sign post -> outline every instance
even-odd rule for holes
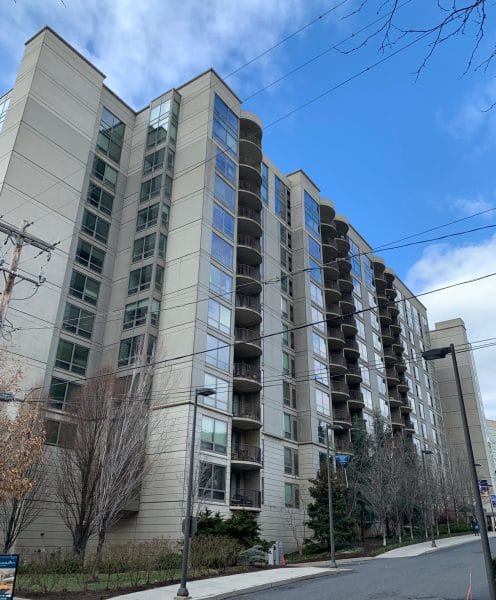
[[[11,555],[0,555],[0,600],[12,600],[14,593],[15,584],[18,566],[19,556],[18,554],[13,554]]]

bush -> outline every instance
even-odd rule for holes
[[[243,511],[233,515],[229,519],[224,519],[219,512],[214,514],[206,508],[199,516],[197,533],[198,531],[198,536],[227,536],[236,540],[245,548],[260,544],[264,544],[260,538],[260,526],[256,520],[252,513]]]
[[[194,537],[191,544],[190,563],[192,568],[202,571],[212,569],[217,569],[222,572],[228,567],[236,565],[239,555],[243,548],[240,543],[228,536],[203,536]]]
[[[241,564],[249,565],[260,564],[267,564],[267,554],[264,549],[262,545],[256,545],[241,552],[239,556]]]

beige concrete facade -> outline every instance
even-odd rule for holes
[[[7,349],[25,358],[25,390],[42,381],[49,391],[52,432],[64,415],[63,393],[105,367],[124,377],[139,369],[138,359],[153,365],[153,425],[148,447],[154,466],[142,488],[139,503],[129,509],[111,533],[110,540],[143,540],[157,537],[180,538],[185,501],[185,474],[192,423],[192,399],[198,386],[214,387],[217,396],[200,400],[195,456],[213,473],[196,500],[196,510],[206,507],[227,515],[239,510],[250,510],[259,518],[265,538],[294,546],[296,537],[308,537],[305,527],[308,480],[314,477],[325,452],[324,433],[327,422],[341,425],[333,443],[338,454],[352,454],[351,428],[371,426],[373,412],[379,410],[397,434],[411,438],[418,449],[428,445],[441,461],[444,447],[443,423],[433,372],[417,356],[430,342],[425,309],[349,223],[303,171],[285,175],[264,154],[260,118],[242,110],[239,99],[212,70],[154,100],[140,112],[133,111],[104,85],[104,76],[50,29],[44,29],[28,42],[14,88],[1,99],[11,99],[0,132],[0,215],[15,225],[29,218],[32,233],[50,242],[60,242],[47,268],[48,281],[29,302],[11,302],[8,317],[20,329]],[[66,546],[71,541],[54,508],[47,510],[20,542],[25,546]],[[26,248],[22,263],[29,272],[35,253]],[[205,437],[212,426],[217,434],[210,443]],[[82,326],[81,315],[92,322],[92,328]],[[197,465],[196,489],[202,478]]]

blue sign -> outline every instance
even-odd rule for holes
[[[489,488],[488,481],[486,480],[478,480],[478,484],[480,493],[482,494],[486,494],[489,492]]]
[[[18,565],[19,555],[14,554],[12,555],[0,555],[0,600],[12,600],[13,596]]]
[[[335,459],[337,463],[343,466],[346,466],[350,460],[351,458],[351,456],[347,454],[341,454],[335,456]]]
[[[492,495],[490,496],[491,502],[491,504],[494,508],[496,505],[496,495]]]

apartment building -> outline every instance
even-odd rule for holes
[[[17,328],[13,343],[26,368],[25,390],[43,381],[49,391],[48,444],[64,445],[64,406],[72,390],[105,366],[124,379],[145,367],[154,371],[151,395],[153,425],[148,447],[154,465],[141,490],[140,497],[110,534],[113,540],[181,537],[194,391],[205,386],[216,394],[199,397],[195,484],[197,510],[203,506],[227,515],[240,510],[252,511],[259,518],[265,538],[282,540],[290,547],[304,532],[308,479],[313,478],[326,451],[326,429],[329,422],[341,428],[334,432],[333,446],[337,454],[352,454],[351,428],[372,426],[373,412],[379,411],[397,435],[409,436],[417,448],[432,448],[436,460],[443,461],[444,433],[434,373],[418,356],[430,344],[426,310],[401,281],[303,171],[285,174],[263,153],[263,128],[259,117],[243,110],[236,94],[211,70],[151,101],[137,113],[105,86],[103,74],[48,27],[28,40],[14,88],[0,99],[0,215],[13,224],[32,220],[31,231],[48,242],[59,242],[47,267],[47,282],[29,302],[12,301],[7,315]],[[23,545],[63,545],[70,540],[55,511],[48,509],[21,540]],[[28,271],[35,261],[35,252],[25,248],[21,265]]]

